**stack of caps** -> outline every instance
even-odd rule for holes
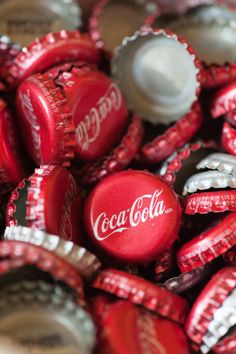
[[[80,8],[76,1],[53,0],[47,1],[9,0],[0,3],[0,135],[0,219],[2,239],[0,243],[0,351],[4,353],[99,354],[189,354],[193,352],[224,354],[236,353],[235,309],[236,269],[236,59],[235,41],[236,15],[234,7],[221,1],[184,1],[172,7],[169,2],[146,0],[101,0],[94,6],[86,31],[81,31]]]

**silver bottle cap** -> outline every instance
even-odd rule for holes
[[[232,155],[223,153],[214,153],[209,155],[197,164],[197,169],[206,169],[217,170],[224,173],[232,175],[236,178],[236,157]]]
[[[236,325],[236,289],[234,289],[230,295],[226,299],[223,303],[222,306],[215,311],[214,316],[208,327],[207,333],[204,336],[202,340],[202,344],[200,349],[203,354],[207,354],[215,344],[217,344],[223,336],[227,334],[230,329]]]
[[[222,65],[228,62],[234,62],[236,59],[236,50],[235,46],[236,34],[236,13],[225,7],[218,5],[210,5],[206,6],[201,6],[193,9],[185,16],[169,24],[168,28],[177,34],[183,36],[188,43],[194,48],[199,58],[207,64],[211,64],[216,63]]]
[[[189,112],[192,105],[196,100],[199,87],[198,74],[199,73],[198,62],[195,56],[187,43],[181,42],[175,34],[168,33],[163,30],[158,30],[146,29],[136,33],[131,37],[124,38],[122,45],[115,51],[115,55],[112,62],[113,77],[118,83],[129,105],[129,108],[140,115],[143,119],[149,121],[154,124],[162,123],[167,125],[177,120],[188,112]]]
[[[3,345],[8,345],[16,346],[26,354],[30,353],[37,354],[45,353],[56,354],[91,354],[93,348],[95,343],[95,330],[93,322],[89,314],[79,307],[61,287],[52,285],[41,281],[24,281],[15,283],[0,291],[0,349],[1,347],[1,336],[7,340],[3,340]]]
[[[56,235],[52,235],[40,230],[35,229],[21,226],[12,226],[6,228],[4,236],[5,239],[10,240],[25,242],[39,246],[57,254],[59,256],[63,258],[78,269],[79,273],[85,278],[91,278],[101,267],[101,263],[96,256],[82,247],[78,246],[71,241],[67,241],[63,239]]]
[[[216,171],[206,171],[208,172],[204,172],[196,174],[190,177],[185,184],[183,190],[183,195],[187,195],[189,193],[194,193],[200,190],[207,190],[211,188],[217,188],[215,189],[224,188],[236,188],[236,178],[231,175],[226,174],[222,172]]]
[[[81,26],[81,11],[77,1],[75,0],[0,0],[0,33],[4,33],[10,37],[12,41],[17,42],[25,46],[35,40],[35,38],[41,37],[50,32],[57,32],[62,29],[71,30],[76,29]]]

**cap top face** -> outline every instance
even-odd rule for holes
[[[158,177],[149,173],[132,170],[121,172],[107,178],[98,184],[88,198],[84,213],[86,227],[89,234],[95,245],[109,256],[113,257],[121,262],[134,263],[141,263],[155,259],[156,256],[166,249],[171,246],[175,239],[179,228],[181,212],[179,203],[177,198],[169,186]]]
[[[199,84],[197,76],[199,71],[196,63],[196,59],[193,53],[185,43],[180,42],[176,35],[168,33],[163,30],[159,30],[153,31],[150,29],[142,32],[137,32],[131,37],[125,38],[122,44],[117,50],[112,64],[113,74],[119,85],[131,109],[134,109],[140,116],[154,124],[162,123],[167,125],[177,120],[189,111],[197,96],[197,92],[199,88]],[[179,61],[185,64],[180,66],[176,65]]]
[[[71,80],[75,82],[72,89],[75,93],[74,98],[72,92],[66,88],[68,101],[72,111],[75,133],[76,150],[79,158],[85,161],[95,161],[108,153],[120,139],[126,127],[128,120],[128,112],[126,103],[118,86],[107,76],[99,72],[90,70],[87,75],[82,76],[72,74]]]
[[[11,40],[19,43],[25,46],[32,42],[36,38],[41,37],[50,32],[54,32],[58,31],[62,28],[69,30],[78,29],[81,25],[81,11],[77,2],[73,0],[68,1],[62,0],[52,0],[48,2],[44,0],[37,0],[33,2],[26,0],[13,0],[9,1],[2,1],[0,7],[0,33],[5,33],[10,36]]]

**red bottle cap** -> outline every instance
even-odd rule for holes
[[[58,86],[62,89],[66,98],[72,114],[73,122],[75,129],[75,139],[77,156],[84,161],[95,161],[109,152],[119,141],[128,123],[128,112],[126,103],[117,85],[107,76],[91,67],[82,64],[71,68],[70,72],[65,72],[58,76],[55,81]]]
[[[95,47],[94,43],[87,34],[83,34],[78,31],[67,31],[63,30],[56,33],[50,33],[43,37],[32,42],[27,48],[23,48],[13,61],[8,70],[8,74],[5,78],[10,85],[14,87],[19,85],[25,79],[35,73],[44,72],[53,66],[65,62],[83,60],[90,63],[98,63],[100,56],[100,52]]]
[[[217,118],[221,116],[225,115],[231,111],[236,109],[236,104],[235,100],[236,92],[236,82],[233,82],[217,90],[211,101],[210,110],[211,114],[213,118]]]
[[[187,340],[181,327],[174,323],[160,317],[155,316],[144,310],[140,310],[130,303],[125,301],[118,301],[115,303],[110,305],[107,311],[107,316],[100,321],[99,326],[99,330],[98,353],[104,353],[104,347],[111,353],[130,354],[134,354],[138,353],[143,354],[149,353],[158,354],[162,353],[169,354],[177,353],[178,351],[185,354],[189,354],[189,349]],[[170,342],[169,338],[170,334],[172,339]]]
[[[140,1],[136,0],[121,1],[115,0],[99,0],[93,10],[89,24],[91,36],[96,44],[97,48],[104,48],[111,56],[115,49],[122,41],[124,37],[131,35],[142,26],[147,16],[154,12],[156,13],[158,8],[156,3],[151,0],[144,0]]]
[[[223,254],[236,244],[236,213],[232,212],[221,220],[218,224],[207,230],[187,243],[181,248],[177,254],[177,259],[179,267],[182,272],[188,272],[201,266],[211,261],[219,256]]]
[[[144,279],[137,276],[113,269],[105,269],[95,279],[92,284],[92,287],[115,295],[123,299],[127,299],[133,303],[141,306],[149,310],[169,319],[182,324],[185,322],[185,318],[188,310],[187,302],[179,296]]]
[[[197,172],[196,166],[204,157],[209,155],[209,153],[215,150],[215,143],[208,141],[210,142],[197,141],[196,143],[188,144],[178,150],[171,156],[166,160],[162,166],[159,171],[160,176],[168,183],[171,185],[178,194],[181,194],[183,189],[184,184],[188,177],[192,175]]]
[[[21,143],[17,135],[16,126],[13,117],[7,107],[6,102],[2,99],[0,99],[0,177],[1,193],[5,193],[11,191],[23,177],[27,175],[28,171],[21,147]]]
[[[163,135],[157,136],[153,141],[149,142],[142,147],[139,157],[140,160],[148,163],[157,163],[161,162],[167,158],[172,154],[178,149],[189,141],[196,133],[200,128],[202,124],[203,119],[201,107],[199,100],[193,104],[193,105],[190,111],[176,122],[175,124],[166,129]]]
[[[37,163],[56,164],[68,164],[73,157],[75,149],[79,158],[86,161],[93,161],[108,153],[119,140],[122,135],[127,123],[128,115],[126,104],[119,89],[108,76],[83,64],[78,64],[77,66],[61,67],[69,71],[61,73],[55,80],[51,77],[61,69],[59,68],[44,75],[34,75],[22,83],[18,91],[17,100],[23,137],[24,136],[31,155]]]
[[[81,278],[77,269],[66,261],[53,253],[46,250],[41,247],[30,244],[25,242],[15,241],[7,241],[5,240],[0,242],[0,256],[1,260],[0,265],[0,274],[4,274],[12,269],[16,269],[24,266],[33,265],[38,269],[44,272],[49,273],[52,277],[65,283],[67,286],[75,291],[75,296],[76,302],[83,306],[85,305],[84,298],[83,286],[83,282]]]
[[[50,234],[43,231],[33,229],[33,228],[18,226],[17,227],[13,226],[14,227],[7,227],[4,234],[4,239],[16,241],[20,241],[25,242],[39,246],[47,250],[56,254],[67,261],[75,267],[77,268],[81,276],[87,279],[90,279],[101,268],[101,264],[97,257],[93,254],[84,248],[78,246],[71,241],[67,241],[59,237],[60,236]]]
[[[181,211],[179,202],[176,196],[170,187],[158,177],[150,173],[132,170],[117,173],[103,180],[93,191],[87,200],[84,215],[86,227],[91,239],[98,248],[102,250],[109,256],[121,262],[126,263],[141,264],[153,260],[163,251],[170,247],[175,240],[179,229],[181,217]]]
[[[117,50],[113,59],[112,66],[113,76],[118,83],[128,103],[130,109],[137,113],[144,119],[154,124],[162,123],[168,125],[177,120],[189,112],[194,102],[196,101],[200,91],[200,83],[198,79],[200,63],[196,57],[193,49],[181,38],[169,31],[147,28],[145,28],[139,32],[137,32],[131,37],[124,38],[122,45]],[[176,65],[176,62],[181,62],[181,65]]]
[[[236,269],[232,267],[227,267],[222,269],[215,275],[211,279],[198,297],[194,304],[186,321],[185,327],[187,334],[192,341],[192,342],[196,343],[198,348],[201,347],[201,351],[204,353],[208,353],[213,346],[218,342],[221,337],[225,335],[231,326],[230,323],[231,322],[230,313],[233,318],[234,309],[232,306],[232,299],[229,298],[234,294],[236,285]],[[215,328],[216,324],[218,324],[218,328]]]
[[[77,244],[81,242],[80,220],[79,216],[82,212],[82,197],[71,174],[64,168],[57,166],[45,166],[40,166],[40,169],[36,169],[34,174],[27,180],[21,182],[12,194],[7,207],[7,226],[11,226],[18,225],[30,227],[45,231],[52,234],[58,235],[64,239],[72,241]],[[77,209],[77,219],[72,218],[74,205]]]
[[[216,354],[236,354],[236,331],[233,331],[232,333],[226,336],[216,345],[212,348],[212,352]]]
[[[72,172],[80,181],[82,185],[91,186],[97,184],[100,180],[116,172],[124,170],[131,162],[135,157],[141,145],[143,134],[143,127],[141,119],[137,115],[133,115],[130,123],[125,133],[120,142],[107,156],[103,157],[96,162],[87,164],[81,168],[72,167]]]
[[[204,214],[212,212],[216,213],[219,212],[232,211],[236,211],[236,190],[224,190],[222,191],[210,192],[206,192],[196,193],[188,196],[184,199],[185,213],[189,215],[193,215],[197,213]]]
[[[225,122],[223,126],[221,141],[222,147],[229,153],[235,156],[236,154],[236,129],[231,126],[228,122]]]
[[[224,65],[211,64],[210,66],[202,64],[202,69],[200,74],[200,78],[201,84],[203,89],[207,89],[212,88],[219,87],[226,84],[236,80],[236,63],[233,63],[229,64],[225,63]]]

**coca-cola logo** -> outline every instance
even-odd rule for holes
[[[80,146],[82,150],[88,150],[90,146],[99,136],[101,132],[101,124],[108,116],[112,111],[117,111],[121,108],[122,102],[122,98],[121,93],[119,89],[116,84],[111,84],[108,89],[104,96],[99,99],[96,104],[89,112],[76,128],[76,143]]]
[[[164,200],[162,197],[163,189],[157,189],[151,194],[146,194],[141,196],[134,200],[132,204],[129,209],[122,210],[118,213],[115,213],[109,217],[105,211],[100,213],[93,224],[93,230],[95,238],[99,241],[103,241],[111,236],[115,234],[120,234],[126,230],[130,228],[136,228],[140,224],[145,223],[152,220],[162,216],[164,214],[170,214],[174,210],[166,207]]]

